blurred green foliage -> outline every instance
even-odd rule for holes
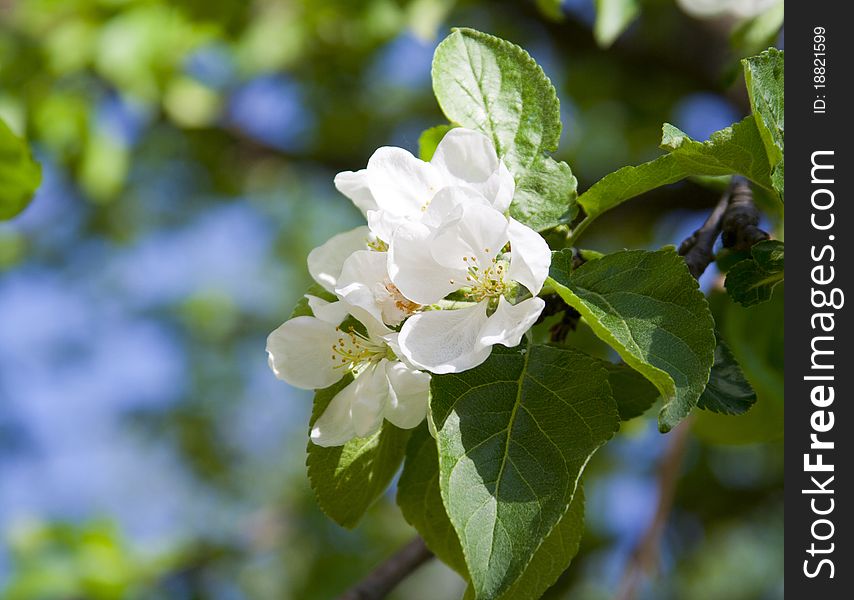
[[[665,120],[699,140],[749,113],[738,60],[777,35],[781,13],[744,20],[691,18],[672,0],[643,1],[637,17],[606,51],[596,42],[594,2],[438,0],[174,0],[16,0],[0,7],[0,116],[17,136],[27,138],[54,185],[66,185],[50,209],[46,189],[17,219],[0,225],[0,282],[46,272],[67,283],[92,280],[93,297],[109,299],[104,315],[117,306],[160,324],[180,341],[180,379],[174,382],[175,402],[121,412],[121,436],[176,455],[192,494],[157,488],[144,498],[149,505],[178,501],[203,523],[151,541],[126,527],[129,519],[88,507],[20,516],[0,505],[6,550],[0,557],[1,596],[15,599],[120,598],[333,598],[413,535],[388,493],[355,532],[341,530],[320,512],[306,482],[304,459],[309,398],[273,381],[264,364],[263,338],[287,316],[309,281],[303,262],[309,249],[358,222],[358,215],[331,185],[335,171],[362,168],[375,147],[392,143],[417,152],[419,133],[443,119],[430,89],[429,56],[450,26],[468,26],[506,38],[530,50],[557,87],[564,126],[556,158],[569,163],[582,191],[614,169],[654,158]],[[775,312],[762,319],[726,299],[714,274],[707,279],[718,327],[759,395],[757,405],[743,417],[704,414],[698,422],[663,548],[662,577],[648,581],[643,598],[723,600],[782,597],[780,551],[782,470],[778,440],[782,433],[782,332]],[[588,527],[575,565],[545,597],[584,600],[610,597],[655,500],[655,467],[665,440],[655,430],[652,411],[626,426],[611,449],[596,456],[585,476]],[[625,203],[591,226],[584,244],[602,251],[677,243],[697,226],[720,193],[711,185],[684,182]],[[271,232],[269,247],[250,255],[253,267],[230,267],[213,234],[180,246],[175,238],[217,214],[247,253],[254,247],[252,233],[237,239],[244,218]],[[149,243],[175,252],[140,264],[159,271],[191,258],[201,265],[175,276],[175,291],[154,302],[145,298],[155,274],[130,263],[137,287],[97,279]],[[447,568],[433,563],[407,580],[394,597],[418,600],[460,597],[463,582]],[[272,421],[279,405],[291,426],[274,431],[278,444],[266,446],[252,427]],[[271,87],[285,99],[240,105],[248,92]],[[575,334],[605,359],[609,354],[583,324]],[[217,268],[236,270],[237,289],[216,283]],[[0,420],[2,447],[15,445],[6,421]],[[781,237],[780,214],[768,212],[768,227]],[[71,369],[75,347],[56,350]],[[75,483],[84,490],[97,466]],[[132,474],[144,488],[149,473]],[[246,110],[262,122],[247,125]],[[79,223],[63,238],[65,222]]]

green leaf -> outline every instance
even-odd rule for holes
[[[605,176],[578,197],[577,203],[581,205],[588,217],[594,218],[629,199],[661,186],[677,182],[688,177],[741,174],[774,193],[771,171],[760,134],[752,117],[748,117],[736,124],[714,133],[708,141],[700,142],[693,140],[676,127],[667,123],[663,125],[661,147],[670,152],[642,165],[625,167]]]
[[[702,142],[693,140],[683,132],[672,125],[665,123],[663,127],[662,148],[670,151],[686,175],[701,175],[710,176],[740,174],[767,189],[772,190],[770,174],[771,168],[764,150],[763,142],[753,118],[747,117],[741,121],[712,134],[708,141]]]
[[[578,202],[582,207],[588,217],[594,218],[629,199],[661,186],[679,181],[685,177],[684,171],[676,161],[673,156],[668,154],[646,163],[636,166],[627,166],[605,176],[578,197]]]
[[[356,438],[339,447],[322,447],[309,442],[307,450],[308,477],[321,509],[331,518],[343,527],[351,528],[355,526],[367,510],[385,491],[402,462],[411,430],[401,430],[385,420],[379,431],[365,438]],[[353,378],[348,375],[337,384],[316,392],[311,421],[312,425],[325,409],[334,396],[351,382]]]
[[[770,48],[757,56],[742,60],[746,84],[755,121],[766,151],[772,171],[771,178],[774,188],[783,199],[784,189],[784,53],[774,48]]]
[[[774,288],[784,280],[784,243],[776,240],[767,240],[755,244],[751,249],[752,258],[738,262],[727,273],[725,284],[727,292],[733,300],[744,306],[750,306],[770,300]]]
[[[533,168],[528,170],[522,177],[518,179],[513,203],[510,208],[511,216],[537,231],[543,231],[561,223],[570,223],[577,215],[577,206],[574,201],[577,181],[566,162],[558,162],[548,157],[543,157],[536,162]]]
[[[432,158],[438,145],[444,137],[447,132],[453,129],[454,125],[442,124],[426,129],[419,137],[418,143],[419,151],[419,158],[424,161],[429,162]]]
[[[335,296],[323,288],[320,284],[314,283],[308,288],[303,296],[299,300],[292,311],[289,320],[299,316],[314,316],[308,303],[307,295],[310,295],[318,297],[329,302],[333,302],[337,300]]]
[[[432,66],[433,88],[438,102],[449,121],[481,132],[490,137],[498,153],[517,181],[517,194],[511,207],[511,215],[538,230],[546,229],[572,218],[575,210],[576,181],[567,165],[553,161],[547,154],[557,149],[561,131],[560,106],[554,86],[530,55],[518,46],[502,39],[470,29],[455,29],[436,49]]]
[[[437,431],[442,499],[459,538],[477,598],[497,598],[508,592],[524,573],[531,559],[563,517],[575,493],[580,474],[593,452],[614,434],[619,421],[605,371],[598,361],[574,349],[535,345],[508,349],[496,346],[487,362],[464,373],[433,376],[431,408]]]
[[[626,421],[641,415],[652,406],[660,396],[658,389],[641,374],[625,364],[615,364],[602,360],[602,364],[608,372],[609,383],[617,406],[621,421]]]
[[[567,568],[578,551],[584,530],[584,498],[583,487],[579,484],[566,513],[537,550],[522,575],[498,600],[537,600],[552,586]]]
[[[33,158],[25,141],[14,134],[2,119],[0,119],[0,220],[10,219],[20,213],[29,204],[41,181],[41,167]]]
[[[655,385],[664,398],[664,405],[659,415],[659,429],[666,433],[691,412],[707,383],[714,356],[715,341],[713,333],[714,323],[706,300],[682,259],[672,247],[657,251],[621,251],[582,265],[567,278],[559,271],[551,271],[548,281],[566,302],[580,312],[596,335],[613,347],[627,364],[642,374]]]
[[[731,415],[739,415],[748,411],[756,401],[756,394],[750,384],[746,379],[739,364],[716,330],[717,345],[715,351],[715,359],[710,374],[709,381],[698,402],[698,407],[713,412]]]
[[[596,0],[597,13],[594,28],[594,36],[600,47],[609,47],[638,16],[640,7],[637,0]]]
[[[397,501],[404,517],[419,533],[428,547],[437,557],[468,581],[469,577],[459,540],[446,512],[442,499],[439,484],[439,467],[437,446],[425,423],[414,430],[407,446],[404,467],[398,484]]]

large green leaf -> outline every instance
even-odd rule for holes
[[[731,415],[739,415],[748,411],[756,401],[756,394],[750,384],[746,379],[739,364],[728,347],[716,331],[717,345],[715,351],[715,360],[710,374],[709,381],[698,401],[698,407],[714,412]]]
[[[663,124],[661,147],[670,152],[654,160],[637,166],[624,167],[602,178],[577,198],[588,217],[593,218],[631,198],[655,188],[693,176],[718,176],[740,174],[774,193],[770,167],[763,142],[754,119],[748,117],[736,124],[714,133],[707,142],[695,141],[677,128],[667,123]]]
[[[439,481],[438,451],[435,440],[431,438],[426,423],[413,432],[407,448],[406,461],[398,485],[397,501],[406,520],[413,525],[437,557],[455,570],[465,579],[469,578],[461,546],[442,502]],[[566,569],[577,552],[583,532],[584,501],[583,490],[579,485],[566,513],[535,553],[521,577],[499,598],[509,600],[533,600],[540,597]]]
[[[592,453],[613,434],[618,424],[618,416],[605,371],[598,361],[574,349],[535,345],[508,349],[496,346],[487,362],[474,369],[458,374],[435,376],[432,382],[432,413],[436,425],[442,499],[461,544],[476,598],[498,598],[514,586],[537,551],[563,517],[575,493],[580,474]]]
[[[0,118],[0,220],[10,219],[20,213],[30,202],[41,181],[41,167],[33,158],[25,141],[17,137],[9,128],[4,121]]]
[[[356,438],[339,447],[322,447],[309,442],[307,450],[308,476],[319,505],[326,514],[340,525],[350,528],[355,526],[367,510],[385,491],[403,460],[410,431],[399,429],[386,420],[379,431],[365,438]],[[353,380],[348,375],[337,384],[316,392],[311,424],[320,416],[334,396]]]
[[[625,364],[614,364],[603,360],[602,364],[608,372],[609,381],[614,399],[622,422],[640,416],[650,408],[660,396],[658,389],[641,374]]]
[[[774,48],[770,48],[760,54],[743,60],[744,75],[754,118],[759,132],[764,144],[772,171],[771,178],[775,190],[783,197],[784,187],[784,53]]]
[[[490,137],[500,156],[516,179],[518,189],[511,208],[511,215],[539,231],[572,219],[575,209],[576,181],[567,164],[554,162],[547,154],[557,149],[561,131],[560,106],[554,87],[539,65],[520,47],[502,39],[470,29],[455,29],[436,49],[432,66],[433,88],[440,106],[450,122],[483,132]]]
[[[614,348],[628,365],[641,373],[659,389],[665,402],[659,416],[659,429],[666,433],[691,412],[707,383],[714,356],[714,323],[705,298],[682,260],[671,247],[658,251],[623,251],[583,264],[566,277],[563,270],[553,270],[548,281],[567,303],[579,311],[596,334]]]
[[[594,26],[594,36],[598,44],[603,47],[607,47],[611,45],[635,19],[638,15],[640,7],[637,0],[596,0],[596,20]]]
[[[768,301],[771,297],[775,287],[784,280],[784,243],[776,240],[767,240],[755,244],[751,249],[751,258],[737,263],[727,272],[725,283],[727,292],[733,300],[744,306],[750,306]]]
[[[397,501],[404,517],[419,533],[430,550],[441,560],[460,574],[464,579],[468,580],[468,574],[461,546],[443,505],[439,484],[439,467],[437,446],[425,423],[413,431],[407,447],[404,467],[398,484]]]

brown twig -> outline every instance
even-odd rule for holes
[[[769,234],[758,227],[760,219],[760,213],[753,201],[753,195],[749,183],[743,177],[733,177],[728,205],[721,221],[722,239],[724,247],[739,251],[749,250],[756,243],[770,238]]]
[[[678,479],[687,445],[691,422],[690,418],[684,421],[672,431],[667,449],[660,464],[658,480],[659,496],[655,514],[652,521],[632,554],[615,600],[632,600],[636,597],[639,586],[645,575],[657,567],[660,543],[672,508]]]
[[[714,259],[714,245],[722,230],[722,222],[728,207],[732,192],[731,187],[722,197],[702,226],[682,242],[678,251],[684,258],[693,277],[699,278],[708,266]]]
[[[739,251],[748,250],[756,243],[770,238],[769,234],[758,227],[760,214],[753,201],[753,195],[748,181],[741,176],[733,176],[729,187],[702,226],[682,242],[679,248],[679,254],[684,256],[690,272],[695,278],[699,278],[711,262],[715,259],[714,246],[720,234],[724,247]]]
[[[377,567],[358,583],[340,596],[339,600],[381,600],[404,579],[429,559],[433,557],[433,553],[427,548],[421,537],[417,537]]]

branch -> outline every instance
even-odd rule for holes
[[[632,600],[637,597],[638,588],[644,575],[657,568],[660,543],[671,511],[675,494],[677,480],[680,473],[689,435],[691,420],[686,420],[672,432],[667,449],[659,468],[659,494],[657,507],[653,520],[636,547],[630,559],[615,600]]]
[[[421,537],[417,537],[377,567],[362,580],[343,594],[338,600],[380,600],[384,598],[404,579],[429,559],[433,557],[433,553],[427,548]]]
[[[753,195],[748,182],[742,177],[733,177],[730,192],[730,199],[721,223],[723,246],[738,251],[747,251],[756,243],[770,238],[769,234],[758,227],[760,219],[760,213],[753,201]]]
[[[731,186],[721,198],[709,216],[700,228],[682,242],[678,250],[679,254],[683,256],[692,276],[698,279],[714,259],[714,245],[722,230],[722,222],[727,211],[732,193]]]

